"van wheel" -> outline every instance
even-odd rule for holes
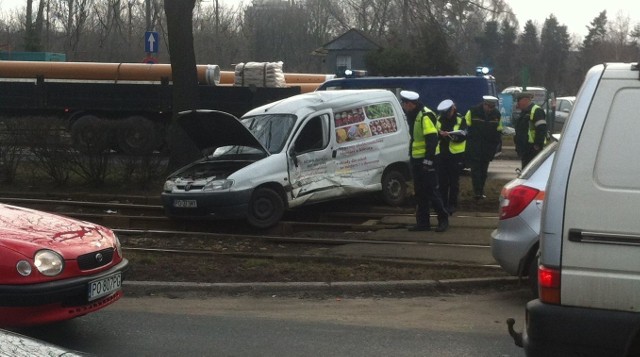
[[[274,190],[267,188],[259,188],[254,191],[250,202],[247,220],[251,226],[258,228],[268,228],[277,224],[283,216],[285,207],[282,197]]]
[[[538,297],[538,270],[537,257],[535,257],[529,262],[528,271],[528,284],[531,291],[535,299],[536,298]]]
[[[385,203],[391,206],[400,206],[405,203],[407,194],[407,183],[404,175],[400,171],[392,170],[385,173],[382,178],[382,198]]]

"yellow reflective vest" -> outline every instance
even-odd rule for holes
[[[546,124],[546,120],[545,119],[541,119],[536,122],[534,122],[534,116],[537,109],[541,109],[542,111],[541,107],[536,104],[534,104],[531,109],[530,114],[529,122],[528,141],[532,145],[535,141],[536,127],[542,124]],[[544,145],[548,144],[547,143],[547,140],[545,136]]]
[[[435,119],[435,113],[425,106],[417,115],[414,123],[413,132],[413,140],[411,150],[411,157],[417,159],[426,157],[426,147],[425,136],[432,134],[436,134],[436,140],[438,132],[436,126],[428,114],[431,114]],[[439,147],[436,141],[435,149],[435,155],[439,154]]]
[[[451,141],[449,141],[449,150],[451,154],[459,154],[464,152],[466,147],[466,140],[457,142]],[[460,130],[460,128],[464,119],[460,116],[456,114],[456,123],[453,128],[453,131]],[[438,120],[437,123],[437,128],[438,132],[441,129],[442,125],[440,120]]]

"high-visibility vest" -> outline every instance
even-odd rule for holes
[[[424,138],[426,135],[433,134],[437,135],[438,131],[434,123],[427,114],[432,113],[435,117],[435,113],[429,109],[425,107],[417,114],[413,129],[413,139],[411,151],[411,156],[414,158],[424,158],[426,155],[426,144]],[[437,144],[435,155],[439,154],[439,147]]]
[[[457,154],[462,153],[465,151],[466,145],[466,140],[459,142],[449,141],[449,150],[451,154]],[[453,128],[454,131],[459,130],[461,126],[463,118],[461,116],[457,115],[456,116],[456,123]],[[437,122],[437,127],[438,131],[439,131],[442,125],[440,121]]]
[[[534,104],[531,109],[530,114],[529,124],[528,139],[529,144],[533,144],[535,140],[536,126],[542,124],[546,124],[546,120],[545,119],[541,119],[536,122],[534,122],[534,116],[537,109],[541,109],[541,107],[536,104]],[[545,139],[544,143],[546,146],[547,142],[546,136]]]

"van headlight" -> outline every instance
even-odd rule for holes
[[[64,267],[64,262],[61,256],[57,253],[51,250],[45,250],[37,251],[34,257],[34,264],[38,271],[44,275],[49,276],[55,276],[61,273]]]
[[[176,187],[176,183],[172,180],[168,180],[166,181],[165,181],[163,189],[164,192],[172,192],[175,187]]]
[[[233,184],[234,180],[224,179],[222,180],[215,180],[207,182],[203,188],[203,191],[216,191],[229,189]]]

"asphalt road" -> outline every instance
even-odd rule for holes
[[[413,356],[468,357],[523,356],[523,351],[514,345],[507,332],[505,319],[514,317],[520,330],[524,317],[524,305],[528,299],[527,290],[521,290],[487,291],[471,294],[449,294],[408,298],[362,298],[346,295],[323,298],[303,298],[275,295],[263,297],[234,296],[230,297],[173,299],[160,297],[126,298],[99,312],[60,324],[18,330],[18,332],[68,348],[103,356],[375,356]]]

